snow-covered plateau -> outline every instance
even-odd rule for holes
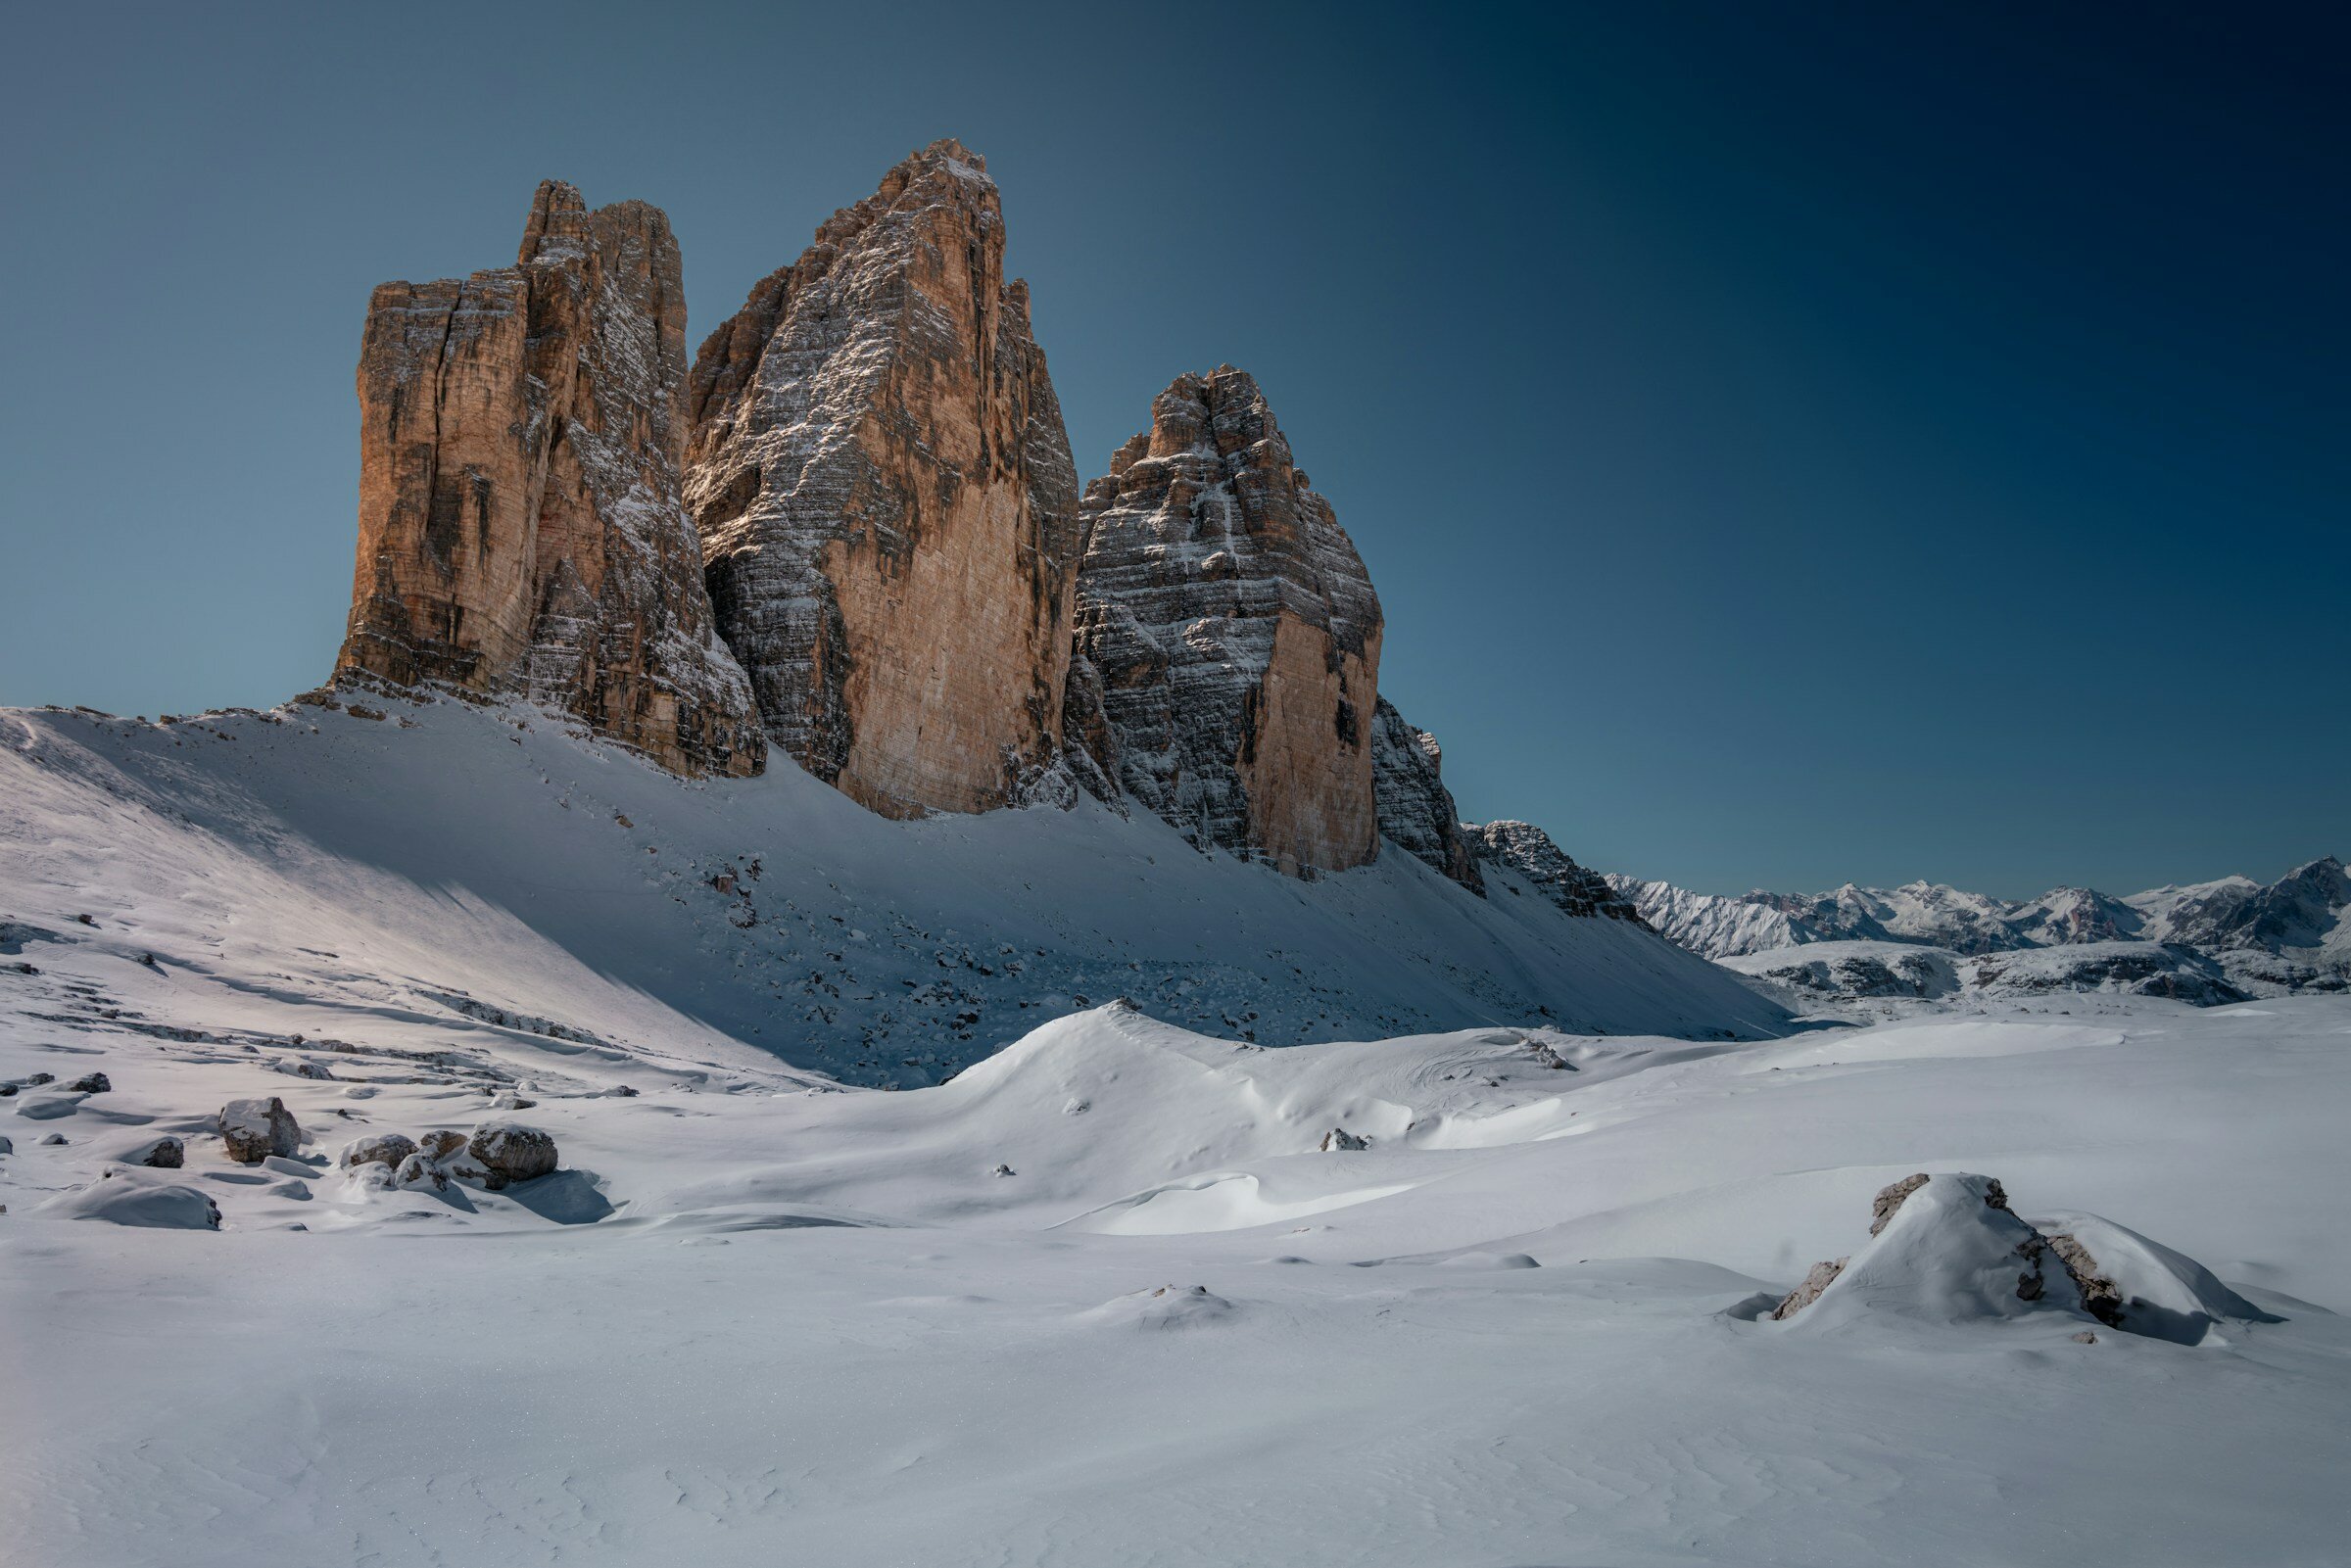
[[[884,823],[796,772],[690,785],[521,710],[398,702],[150,724],[46,711],[0,715],[0,1560],[61,1568],[286,1564],[2338,1564],[2351,1532],[2340,1455],[2350,1398],[2350,996],[2303,995],[2203,1007],[2116,987],[1962,982],[1990,957],[1938,950],[1907,1015],[1864,1026],[1810,1021],[1626,921],[1568,918],[1490,865],[1482,901],[1404,854],[1307,882],[1190,846],[1166,824],[1094,806]]]

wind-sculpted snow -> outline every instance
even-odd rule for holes
[[[221,1568],[254,1560],[555,1562],[1279,1562],[1309,1568],[1471,1561],[1814,1565],[2069,1560],[2083,1532],[2117,1562],[2326,1562],[2340,1540],[2336,1449],[2351,1358],[2351,1260],[2338,1240],[2351,1001],[2324,997],[2204,1012],[2120,997],[2095,1021],[2029,1001],[1989,1017],[1714,1044],[1502,1028],[1263,1050],[1105,1005],[1055,1020],[946,1084],[895,1093],[842,1088],[677,1025],[657,1051],[630,1019],[599,1018],[612,1052],[456,1012],[360,1012],[294,984],[218,987],[256,949],[224,926],[208,963],[138,957],[166,921],[104,907],[92,927],[43,912],[35,975],[0,971],[0,1083],[105,1072],[114,1087],[0,1157],[0,1363],[19,1418],[0,1423],[0,1540],[44,1568]],[[469,1148],[504,1119],[488,1086],[526,1091],[563,1167],[507,1184],[386,1180],[384,1164],[334,1164],[344,1143],[436,1127]],[[282,1095],[308,1135],[295,1155],[235,1166],[205,1127],[212,1107]],[[362,994],[425,954],[348,924],[311,931]],[[184,1169],[109,1168],[128,1145],[169,1127],[185,1142]],[[1824,1257],[1851,1261],[1788,1321],[1762,1320]],[[2098,1281],[2105,1316],[2066,1306],[2073,1270]],[[631,1006],[580,971],[574,1005]],[[1996,1212],[1963,1173],[1987,1169],[2007,1184]],[[1910,1186],[1872,1239],[1872,1195]],[[63,854],[90,824],[51,819]],[[1321,1151],[1335,1125],[1365,1146]]]

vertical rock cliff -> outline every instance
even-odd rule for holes
[[[1379,832],[1390,842],[1482,897],[1484,886],[1476,856],[1459,819],[1457,806],[1440,779],[1441,751],[1435,736],[1411,725],[1384,696],[1377,700],[1373,732],[1373,777]]]
[[[660,211],[633,201],[589,213],[574,187],[549,180],[537,192],[516,265],[425,284],[386,283],[372,296],[357,379],[362,417],[360,532],[351,615],[336,676],[528,696],[680,772],[747,775],[760,769],[765,747],[746,680],[714,632],[697,539],[681,505],[685,310],[678,247]]]
[[[938,141],[889,170],[877,194],[828,220],[801,259],[759,283],[741,311],[704,341],[693,370],[687,499],[701,535],[721,632],[748,674],[770,738],[813,773],[879,813],[979,812],[1019,799],[1025,782],[1058,757],[1069,665],[1071,591],[1079,539],[1077,480],[1061,414],[1031,328],[1026,286],[1003,280],[1004,230],[997,192],[981,158],[952,141]]]
[[[1085,544],[1078,580],[1077,631],[1082,690],[1071,702],[1088,721],[1072,733],[1128,794],[1204,842],[1267,859],[1290,874],[1347,869],[1374,859],[1379,836],[1373,779],[1373,730],[1382,612],[1361,559],[1324,499],[1311,489],[1253,378],[1227,366],[1206,375],[1184,374],[1154,402],[1151,428],[1125,444],[1083,498]]]

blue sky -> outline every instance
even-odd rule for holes
[[[0,703],[67,702],[145,714],[283,699],[329,670],[348,600],[359,460],[352,372],[370,286],[507,263],[538,178],[662,205],[681,236],[696,341],[910,147],[952,133],[988,157],[1083,474],[1094,474],[1175,373],[1227,361],[1250,368],[1369,564],[1389,615],[1381,689],[1441,739],[1463,813],[1535,820],[1587,862],[1721,891],[1931,878],[2014,895],[2068,881],[2124,890],[2351,851],[2351,595],[2346,22],[2332,9],[1624,5],[1448,16],[1384,9],[539,7],[23,8],[0,75],[7,232],[0,270]]]

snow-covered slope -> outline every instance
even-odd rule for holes
[[[2338,1437],[2351,1387],[2351,1259],[2341,1237],[2351,1001],[2323,997],[2207,1010],[2118,996],[1741,1045],[1499,1029],[1267,1050],[1103,1006],[1053,1022],[944,1085],[899,1093],[831,1089],[715,1038],[644,1062],[506,1023],[389,1007],[363,1015],[300,985],[237,989],[238,1028],[221,1027],[218,988],[81,927],[12,940],[40,974],[0,978],[0,1080],[55,1079],[1,1100],[0,1534],[8,1558],[57,1568],[219,1568],[256,1562],[1104,1563],[1814,1565],[2075,1561],[2319,1563],[2343,1540]],[[2001,1254],[1918,1234],[1929,1204],[1871,1244],[1871,1196],[1914,1172],[1996,1176],[2017,1212],[2081,1239],[2137,1306],[2112,1327],[2059,1294],[2020,1298]],[[347,1139],[479,1125],[518,1117],[555,1138],[561,1169],[505,1190],[397,1188],[333,1167]],[[226,1100],[280,1096],[306,1133],[293,1156],[232,1166],[210,1125]],[[1814,1260],[1855,1255],[1855,1278],[1803,1318],[1765,1320]],[[350,924],[316,933],[359,975],[408,953]],[[54,1018],[19,981],[115,997],[118,1019]],[[124,1164],[166,1135],[184,1142],[180,1168]],[[486,1087],[538,1101],[493,1113]]]
[[[245,998],[305,999],[341,1017],[320,1031],[358,1037],[392,1016],[458,1024],[495,1012],[531,1018],[632,1053],[718,1053],[729,1039],[854,1082],[931,1082],[1021,1036],[1042,1019],[1122,994],[1186,1024],[1281,1043],[1478,1023],[1552,1023],[1580,1030],[1751,1037],[1780,1027],[1778,1008],[1633,922],[1570,918],[1501,870],[1481,900],[1403,852],[1310,883],[1195,848],[1147,813],[1126,818],[1096,804],[899,823],[875,817],[787,764],[758,779],[686,784],[537,714],[439,701],[338,711],[312,706],[152,724],[49,710],[0,714],[0,916],[128,955],[150,954],[179,993],[175,1021],[240,1019]],[[77,1016],[120,1005],[112,993],[54,1003]]]

